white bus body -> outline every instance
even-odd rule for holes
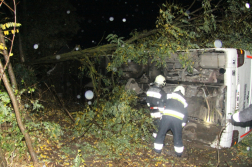
[[[185,95],[188,105],[188,109],[189,121],[183,131],[183,138],[186,140],[192,140],[199,141],[212,147],[219,148],[230,147],[241,141],[250,131],[250,122],[236,124],[232,124],[227,121],[236,112],[241,111],[249,106],[252,102],[251,94],[252,90],[251,83],[252,79],[251,75],[252,67],[251,65],[252,57],[249,52],[238,49],[230,48],[211,48],[207,49],[197,49],[186,52],[180,51],[169,56],[166,61],[166,68],[157,69],[150,61],[147,67],[137,65],[132,62],[123,68],[126,77],[130,78],[129,82],[127,83],[126,88],[134,90],[139,94],[147,90],[146,86],[153,81],[155,76],[161,74],[165,76],[167,80],[167,84],[163,89],[168,93],[172,92],[177,85],[180,84],[184,85],[186,91]],[[194,61],[192,72],[188,72],[183,67],[179,61],[179,55],[184,54]]]
[[[219,48],[217,49],[206,49],[198,56],[200,57],[199,64],[200,67],[206,69],[219,70],[219,73],[209,74],[208,81],[204,81],[206,85],[211,83],[211,87],[220,86],[214,90],[215,92],[207,94],[207,87],[203,92],[206,104],[206,106],[208,114],[204,122],[195,121],[190,118],[189,119],[188,129],[186,126],[184,133],[189,139],[193,139],[192,134],[186,132],[187,129],[192,130],[191,126],[196,127],[194,130],[196,136],[195,140],[198,140],[215,148],[221,148],[230,147],[241,141],[250,131],[250,122],[244,123],[238,123],[234,124],[225,120],[229,120],[234,113],[241,111],[246,108],[252,103],[251,98],[251,93],[252,89],[251,84],[252,79],[251,75],[252,67],[251,65],[252,57],[248,51],[230,48]],[[215,103],[210,104],[211,99],[215,96],[217,97]],[[219,114],[219,122],[214,121],[214,117],[218,117],[217,114]],[[190,91],[186,96],[187,98],[191,98]],[[194,104],[190,107],[197,111],[199,109],[194,108]],[[193,82],[191,86],[187,84],[187,88],[193,86]],[[191,109],[190,113],[196,112]],[[202,111],[197,113],[202,114]],[[190,119],[191,119],[192,124],[190,124]],[[204,126],[200,127],[200,124]]]
[[[248,51],[239,51],[243,54],[238,54],[236,49],[217,49],[226,52],[226,72],[224,76],[224,83],[227,87],[226,110],[226,119],[231,119],[231,115],[232,115],[236,112],[241,111],[248,107],[252,103],[251,98],[251,94],[252,88],[251,84],[252,79],[251,74],[252,68],[251,63],[252,57]],[[251,131],[249,123],[236,123],[234,124],[228,123],[221,135],[220,146],[223,147],[229,147],[239,142]],[[211,146],[216,147],[214,144]]]

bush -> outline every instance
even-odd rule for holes
[[[99,103],[96,101],[93,106],[87,106],[83,112],[78,112],[76,116],[76,124],[75,131],[77,136],[84,133],[85,137],[89,137],[92,138],[92,143],[86,141],[84,146],[85,152],[89,151],[97,155],[101,155],[111,159],[118,158],[126,155],[130,155],[134,154],[136,149],[148,148],[145,141],[151,138],[148,129],[153,128],[152,120],[149,116],[148,110],[137,106],[137,96],[132,92],[126,91],[122,86],[116,86],[112,92],[107,94],[104,98],[99,101]]]

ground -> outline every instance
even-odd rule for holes
[[[42,132],[38,133],[41,135],[35,137],[40,138],[39,139],[35,150],[38,156],[40,162],[48,167],[74,167],[74,159],[77,160],[78,156],[82,167],[134,167],[132,166],[141,167],[139,166],[148,167],[160,166],[173,167],[196,167],[194,166],[207,167],[215,166],[224,167],[224,166],[231,167],[247,167],[252,166],[252,160],[245,156],[249,154],[242,154],[242,147],[247,147],[247,145],[239,144],[237,146],[230,148],[218,150],[195,142],[184,140],[185,149],[182,157],[180,158],[174,156],[173,139],[169,133],[166,137],[164,149],[161,154],[157,154],[150,149],[142,150],[138,150],[136,154],[128,158],[124,158],[125,156],[118,160],[110,160],[94,155],[90,155],[86,152],[80,151],[80,148],[84,141],[88,141],[92,143],[93,138],[87,138],[81,137],[76,139],[71,136],[72,132],[69,130],[74,125],[66,118],[66,114],[59,107],[56,109],[49,108],[51,112],[38,119],[52,121],[61,124],[65,132],[63,137],[58,140],[53,140]],[[21,157],[23,158],[13,158],[15,159],[6,158],[10,167],[24,167],[33,166],[28,154]],[[148,142],[151,149],[153,145],[153,140]],[[90,157],[86,157],[87,154]]]

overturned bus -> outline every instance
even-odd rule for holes
[[[231,48],[214,48],[212,49],[199,49],[191,50],[187,53],[179,52],[171,55],[167,60],[167,68],[158,69],[153,65],[143,66],[135,64],[131,62],[121,68],[124,72],[124,77],[129,79],[126,85],[127,89],[133,90],[140,95],[144,94],[147,90],[150,83],[154,81],[155,76],[161,74],[165,76],[166,80],[166,85],[164,89],[167,93],[171,93],[178,84],[182,84],[185,88],[185,97],[188,103],[188,119],[189,121],[183,131],[183,138],[185,139],[199,141],[212,147],[217,148],[221,148],[230,147],[241,141],[250,131],[250,122],[233,124],[229,121],[232,115],[247,108],[252,102],[251,98],[252,80],[251,74],[252,68],[251,63],[252,59],[252,55],[247,51]],[[195,61],[192,72],[189,73],[182,67],[177,58],[179,54],[187,54]]]

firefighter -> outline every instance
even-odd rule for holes
[[[157,135],[156,129],[158,129],[161,117],[161,115],[160,110],[161,112],[164,108],[164,102],[166,98],[166,94],[164,90],[162,88],[165,84],[165,77],[161,75],[158,75],[155,79],[154,84],[151,84],[149,89],[146,91],[147,96],[146,98],[147,106],[150,107],[150,114],[152,119],[153,117],[153,123],[155,126],[152,136],[153,135],[154,139]]]
[[[167,94],[167,99],[165,103],[165,109],[164,109],[157,136],[154,143],[154,151],[157,153],[161,153],[162,149],[167,130],[171,130],[173,134],[174,148],[176,154],[179,158],[182,155],[184,148],[182,140],[182,130],[185,125],[186,125],[187,121],[188,114],[187,111],[187,107],[188,105],[184,97],[185,93],[185,88],[182,86],[177,86],[174,91],[170,94]]]

